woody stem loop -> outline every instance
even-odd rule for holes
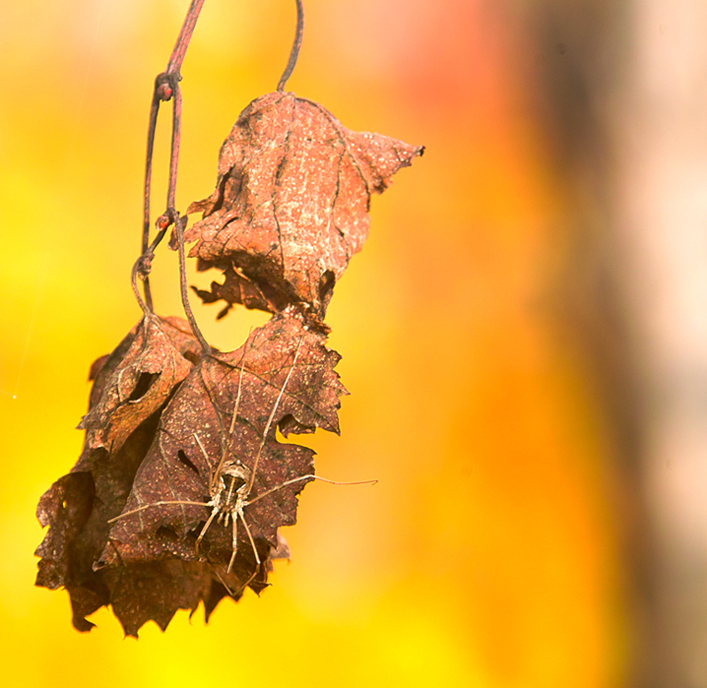
[[[141,307],[145,312],[153,312],[153,305],[149,279],[152,258],[156,247],[163,238],[168,226],[176,221],[175,197],[180,140],[181,112],[181,95],[179,85],[181,78],[180,70],[201,10],[205,0],[192,0],[169,60],[166,70],[155,78],[149,117],[143,200],[142,252],[132,271],[133,290]],[[154,241],[150,245],[150,205],[152,166],[156,128],[160,104],[173,99],[172,135],[166,209],[156,223],[158,231]],[[136,279],[138,275],[142,278],[145,298],[141,299],[136,286]]]

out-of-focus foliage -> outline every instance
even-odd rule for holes
[[[36,565],[31,553],[42,538],[33,507],[46,486],[71,466],[81,447],[81,433],[72,429],[85,412],[88,386],[81,381],[93,359],[111,350],[139,315],[129,288],[129,271],[139,249],[144,142],[152,80],[164,67],[187,4],[186,0],[58,0],[0,4],[0,199],[2,203],[0,410],[5,461],[0,500],[0,610],[3,667],[9,683],[94,685],[98,674],[105,685],[187,685],[202,681],[256,683],[267,665],[273,681],[296,685],[594,687],[615,683],[623,651],[619,569],[615,552],[612,451],[595,398],[591,370],[553,317],[565,245],[561,181],[554,178],[534,109],[538,53],[494,3],[468,0],[308,0],[304,46],[288,89],[322,103],[351,129],[387,132],[428,147],[423,166],[395,179],[395,192],[372,200],[371,233],[365,252],[353,259],[327,314],[333,347],[344,355],[338,369],[351,392],[341,408],[342,438],[314,437],[320,475],[339,480],[378,478],[375,489],[311,485],[300,507],[297,528],[285,533],[298,565],[276,564],[273,589],[218,610],[208,625],[179,613],[166,635],[147,625],[139,642],[122,642],[119,625],[104,611],[92,617],[100,627],[84,637],[69,627],[66,597],[33,587]],[[218,148],[244,104],[275,87],[294,33],[294,3],[284,1],[208,0],[182,71],[185,103],[178,207],[211,192]],[[239,312],[216,324],[215,308],[198,308],[208,341],[232,349],[263,316]],[[162,250],[155,259],[153,288],[160,313],[179,315],[175,257]],[[269,644],[248,643],[247,657],[229,660],[249,637],[268,637]],[[166,182],[158,173],[154,198],[158,207]],[[157,162],[166,151],[166,126],[157,148]],[[191,280],[204,288],[212,277],[207,273]]]

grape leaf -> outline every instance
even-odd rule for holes
[[[66,587],[71,599],[74,626],[79,630],[88,631],[94,625],[84,617],[111,601],[111,592],[102,576],[93,569],[108,540],[109,520],[120,514],[130,492],[136,471],[152,443],[158,423],[160,410],[199,357],[200,348],[184,321],[177,318],[162,318],[147,316],[125,337],[110,355],[99,358],[91,367],[89,378],[94,380],[89,400],[89,410],[79,426],[87,429],[82,453],[72,471],[55,482],[39,501],[37,515],[41,525],[51,527],[35,553],[40,559],[36,584],[51,589]]]
[[[386,190],[393,174],[425,150],[382,135],[345,129],[323,106],[290,93],[269,93],[251,102],[240,115],[220,151],[217,187],[210,197],[189,206],[188,213],[203,212],[203,218],[184,233],[186,242],[196,242],[189,255],[196,258],[199,271],[215,267],[225,272],[224,284],[213,283],[210,290],[196,290],[205,302],[223,299],[228,303],[221,316],[235,303],[275,312],[294,302],[309,304],[322,319],[336,283],[345,270],[352,255],[361,249],[368,235],[370,194]]]
[[[282,444],[275,437],[277,426],[284,434],[313,432],[317,426],[338,433],[339,396],[346,392],[333,369],[340,356],[324,346],[324,332],[307,326],[302,316],[289,309],[251,334],[245,344],[234,352],[205,356],[184,382],[162,415],[156,439],[138,473],[125,509],[126,514],[147,504],[172,500],[188,501],[193,504],[164,504],[138,511],[118,520],[110,532],[115,548],[105,548],[106,563],[114,563],[119,555],[123,562],[142,557],[144,548],[139,542],[150,539],[161,528],[169,528],[184,538],[206,519],[210,510],[201,505],[209,501],[214,482],[221,478],[219,464],[238,463],[256,471],[253,481],[253,496],[293,479],[313,473],[312,451],[298,445]],[[306,481],[298,481],[249,506],[247,513],[253,524],[251,531],[254,538],[266,540],[272,548],[277,546],[277,527],[294,524],[297,494]],[[245,552],[252,549],[244,531],[241,536]],[[237,418],[232,418],[237,405]]]
[[[309,433],[319,427],[338,433],[339,397],[346,392],[334,370],[340,356],[325,346],[327,328],[311,321],[291,307],[251,334],[245,344],[234,352],[205,354],[180,385],[165,408],[156,411],[131,432],[115,455],[104,446],[90,447],[87,439],[81,457],[70,473],[57,481],[40,500],[37,514],[43,526],[51,526],[36,554],[41,557],[37,584],[54,589],[64,585],[71,597],[75,628],[86,632],[94,625],[84,618],[101,606],[111,604],[127,635],[136,635],[141,625],[152,619],[164,629],[178,608],[194,609],[203,601],[207,618],[224,595],[238,599],[247,585],[257,592],[265,588],[273,559],[289,557],[289,552],[277,529],[296,522],[297,495],[313,475],[313,452],[305,447],[277,441],[276,433]],[[204,525],[213,511],[213,498],[228,487],[229,470],[237,464],[253,475],[252,486],[242,502],[242,516],[238,518],[238,553],[233,559],[233,529],[215,518],[207,530]],[[96,377],[93,405],[105,398],[119,365],[109,357]],[[134,339],[122,342],[117,351],[129,351],[139,337],[136,332]],[[197,538],[204,532],[198,551]]]
[[[94,570],[94,565],[106,546],[109,530],[108,521],[121,513],[130,492],[136,471],[153,441],[159,417],[156,413],[139,425],[128,437],[116,454],[110,455],[105,448],[91,448],[85,446],[79,460],[70,473],[56,481],[40,499],[37,509],[37,516],[41,524],[50,528],[35,553],[40,559],[36,584],[53,590],[64,586],[70,595],[74,626],[81,631],[89,631],[93,625],[85,617],[111,601],[111,593],[101,573]]]
[[[153,315],[147,315],[115,350],[101,366],[100,384],[94,385],[89,411],[79,423],[78,428],[87,430],[85,445],[91,449],[103,447],[110,453],[116,453],[130,434],[146,419],[165,404],[175,388],[187,375],[201,354],[201,348],[186,322],[178,318],[163,318]]]

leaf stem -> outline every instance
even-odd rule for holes
[[[296,0],[297,10],[297,22],[295,38],[291,50],[288,62],[284,71],[277,85],[277,91],[283,91],[286,83],[293,71],[296,65],[303,38],[304,20],[304,15],[303,0]]]
[[[152,169],[152,162],[154,147],[154,142],[159,104],[159,98],[157,94],[157,86],[155,85],[150,111],[148,130],[146,159],[143,198],[142,255],[147,252],[149,242],[150,212],[151,179]],[[145,295],[145,299],[150,311],[152,311],[152,299],[150,286],[148,276],[143,276],[143,286]],[[133,270],[133,278],[135,275],[135,270]],[[142,302],[140,306],[145,306]]]
[[[167,197],[167,212],[176,210],[175,203],[177,176],[178,162],[180,147],[181,124],[182,108],[182,99],[181,90],[178,83],[175,83],[174,89],[173,104],[172,133],[171,141],[170,162]]]
[[[180,291],[182,303],[187,319],[194,335],[199,342],[205,354],[210,354],[212,349],[204,337],[199,328],[188,300],[188,293],[186,277],[186,268],[184,238],[184,228],[187,222],[187,216],[182,217],[177,217],[174,224],[178,247],[179,263],[180,285]]]
[[[174,73],[179,74],[181,66],[198,19],[201,10],[205,0],[192,0],[192,2],[186,16],[168,63],[166,73]]]
[[[131,274],[131,285],[137,301],[146,316],[153,313],[152,307],[147,304],[140,294],[137,284],[137,279],[138,275],[142,276],[144,280],[151,270],[151,265],[155,250],[163,238],[169,225],[164,221],[162,225],[158,225],[160,230],[150,246],[146,248],[139,258],[134,263]],[[146,295],[149,294],[149,287],[146,291]]]
[[[154,249],[164,236],[166,228],[176,217],[175,201],[177,169],[179,153],[181,114],[181,96],[179,86],[181,78],[180,70],[199,15],[205,0],[192,0],[192,1],[169,59],[166,70],[155,78],[149,116],[143,200],[142,254],[134,266],[132,277],[133,289],[144,312],[153,312],[153,306],[149,276]],[[150,205],[152,166],[156,128],[160,104],[174,98],[169,180],[167,195],[167,207],[164,214],[157,220],[159,241],[149,250],[150,221]],[[145,296],[144,301],[137,296],[136,279],[138,275],[142,278]]]

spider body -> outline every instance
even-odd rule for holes
[[[211,499],[205,505],[213,510],[196,540],[196,547],[197,553],[201,541],[206,534],[214,519],[228,527],[230,521],[232,525],[232,552],[227,571],[230,573],[237,554],[238,520],[240,518],[253,548],[257,566],[261,563],[249,529],[244,517],[243,512],[248,503],[247,499],[251,485],[251,470],[239,461],[230,460],[223,463],[220,467],[212,483],[211,492]]]
[[[236,599],[258,574],[266,557],[272,556],[271,543],[267,548],[263,545],[259,555],[249,522],[256,523],[254,510],[246,514],[248,508],[289,486],[315,479],[334,484],[358,484],[333,481],[314,475],[312,466],[303,461],[300,465],[300,474],[288,479],[282,475],[270,485],[264,479],[264,468],[268,455],[266,444],[273,428],[279,421],[277,414],[294,370],[300,371],[299,390],[308,384],[305,373],[314,365],[310,362],[298,366],[301,346],[307,334],[306,324],[293,350],[273,372],[250,371],[246,366],[246,355],[251,349],[244,350],[237,367],[237,387],[231,380],[230,389],[235,392],[221,408],[229,408],[232,403],[232,411],[220,411],[206,388],[207,394],[193,397],[198,404],[202,398],[210,399],[217,418],[218,436],[192,432],[190,437],[178,438],[177,457],[181,450],[186,457],[178,460],[202,475],[195,465],[205,463],[208,475],[204,502],[187,499],[171,499],[151,501],[127,510],[108,522],[112,523],[149,509],[165,506],[185,505],[203,507],[205,521],[195,541],[196,555],[214,565],[208,551],[198,552],[214,521],[232,529],[231,553],[227,568],[229,575],[233,570],[238,552],[238,533],[244,531],[253,555],[255,566],[244,560],[243,568],[251,574],[237,589],[231,590],[215,568],[215,573],[229,594]],[[253,413],[253,391],[264,393],[276,373],[287,371],[272,405],[268,418],[261,430],[258,422],[257,445],[238,436],[238,424],[249,425],[248,415]],[[253,458],[247,465],[237,458],[236,451]],[[260,522],[256,531],[259,540],[264,537]],[[193,455],[196,450],[202,454],[203,462]],[[207,432],[209,425],[205,423],[203,433]],[[203,362],[209,375],[214,375]],[[273,336],[265,342],[277,341]],[[358,481],[364,483],[371,483],[376,481]],[[241,410],[244,402],[246,411]],[[171,489],[171,483],[164,488]],[[294,510],[296,503],[289,508]]]
[[[213,509],[212,514],[217,517],[218,522],[223,522],[227,526],[230,518],[235,519],[242,514],[248,494],[248,484],[250,477],[250,470],[238,461],[225,465],[221,474],[218,478],[215,487],[212,491],[211,500],[207,503]]]

